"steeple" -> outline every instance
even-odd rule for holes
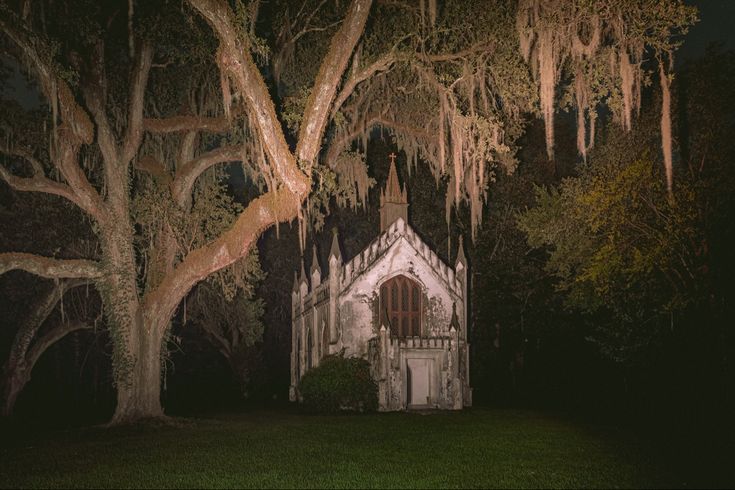
[[[406,185],[401,189],[398,179],[395,163],[396,154],[392,153],[389,155],[391,162],[388,179],[384,191],[381,191],[380,202],[380,210],[381,232],[385,231],[389,226],[399,218],[403,218],[404,222],[408,222],[407,215],[408,202],[407,199],[407,190]]]

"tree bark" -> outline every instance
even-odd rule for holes
[[[143,325],[143,313],[139,311],[134,320],[127,329],[129,334],[123,343],[114,348],[122,351],[126,364],[116,370],[117,396],[117,405],[110,424],[115,425],[131,423],[144,419],[164,417],[160,396],[162,359],[161,354],[164,328],[159,325]]]

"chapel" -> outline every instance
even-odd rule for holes
[[[447,264],[427,245],[408,223],[407,186],[400,187],[395,165],[395,155],[391,154],[389,177],[380,197],[380,233],[364,250],[348,261],[342,257],[337,232],[333,237],[324,275],[315,248],[308,277],[302,261],[301,274],[295,278],[292,294],[292,338],[290,399],[295,402],[299,397],[299,379],[326,355],[344,351],[345,357],[356,356],[369,360],[378,389],[379,409],[383,411],[414,409],[459,409],[472,404],[472,391],[469,381],[468,306],[468,266],[460,236],[454,268]]]

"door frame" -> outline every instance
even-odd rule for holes
[[[441,365],[440,363],[443,350],[439,349],[402,349],[400,357],[400,369],[402,382],[401,397],[401,405],[403,409],[424,408],[439,408],[440,382],[441,374],[440,369]],[[409,389],[408,374],[408,359],[424,359],[429,360],[429,405],[408,405],[409,396],[408,389]]]

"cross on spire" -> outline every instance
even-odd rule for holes
[[[391,152],[389,155],[390,161],[390,167],[385,189],[381,193],[380,206],[381,222],[381,231],[383,231],[400,217],[407,223],[407,196],[406,187],[401,188],[398,178],[395,164],[396,154]]]

